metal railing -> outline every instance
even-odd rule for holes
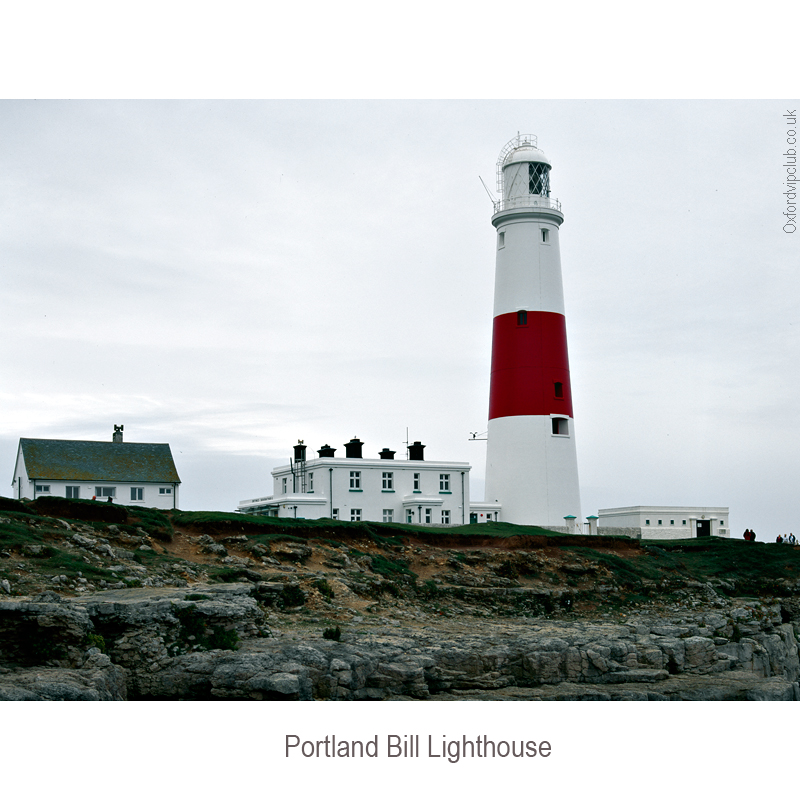
[[[553,209],[561,213],[561,205],[558,199],[537,195],[526,195],[513,198],[494,201],[494,213],[516,208],[522,208],[537,207],[545,209]]]

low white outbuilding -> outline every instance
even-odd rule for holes
[[[111,501],[123,505],[151,507],[165,509],[178,507],[178,489],[181,484],[168,443],[126,443],[122,441],[122,426],[116,426],[112,442],[20,438],[12,485],[14,498],[29,499],[45,496]]]
[[[683,507],[661,506],[631,506],[598,510],[598,533],[627,535],[635,538],[648,539],[681,539],[708,536],[730,537],[729,507]]]
[[[394,459],[395,452],[385,448],[373,459],[362,457],[362,441],[354,438],[345,445],[345,458],[334,456],[335,449],[326,445],[318,450],[318,458],[305,460],[306,446],[301,442],[295,446],[295,457],[290,463],[272,470],[273,493],[268,496],[240,501],[237,510],[243,513],[295,518],[316,519],[327,517],[349,521],[397,522],[428,525],[464,525],[470,522],[469,481],[470,464],[462,462],[424,461],[424,446],[419,441],[409,445],[409,458],[405,460]]]

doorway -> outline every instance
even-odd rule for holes
[[[696,523],[697,537],[706,537],[711,535],[711,520],[697,520]]]

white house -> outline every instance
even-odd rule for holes
[[[273,470],[273,493],[269,496],[240,501],[237,510],[243,513],[296,518],[316,519],[326,517],[350,521],[399,522],[426,525],[464,525],[470,522],[469,480],[470,464],[462,462],[424,461],[424,444],[417,442],[409,445],[409,460],[395,460],[395,452],[385,448],[375,458],[364,458],[362,452],[363,442],[354,438],[345,445],[346,457],[334,457],[335,449],[326,445],[318,450],[318,458],[305,460],[306,446],[301,442],[295,446],[295,457],[290,463]]]
[[[180,480],[174,463],[169,444],[143,443],[123,443],[122,438],[122,426],[116,426],[112,442],[20,438],[12,486],[14,496],[19,499],[35,499],[42,496],[57,496],[66,498],[107,500],[124,505],[163,508],[177,508]]]
[[[708,536],[730,537],[729,507],[682,507],[660,506],[633,506],[598,510],[598,533],[619,533],[642,539],[681,539]]]

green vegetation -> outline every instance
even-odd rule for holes
[[[340,641],[341,637],[341,630],[338,625],[334,628],[326,628],[323,632],[323,638],[330,640],[336,641]]]
[[[134,509],[129,509],[128,522],[141,528],[154,538],[160,541],[169,542],[173,540],[174,530],[170,518],[163,512],[154,508],[143,508],[137,507]]]
[[[315,581],[313,585],[325,599],[329,601],[334,598],[334,591],[326,579],[322,578]]]
[[[104,655],[106,652],[106,643],[102,635],[90,633],[87,636],[86,648],[97,647]]]
[[[416,574],[410,570],[406,562],[399,559],[390,559],[381,555],[373,555],[371,558],[371,564],[373,572],[387,578],[396,578],[400,576],[407,576],[416,580]]]

